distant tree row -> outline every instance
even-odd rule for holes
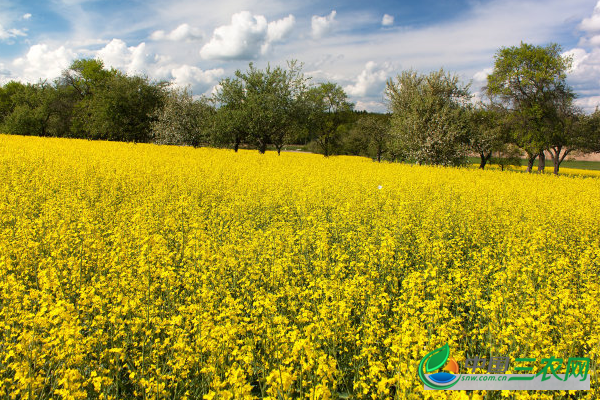
[[[535,159],[539,159],[539,170],[544,171],[546,154],[550,154],[556,175],[563,160],[574,151],[586,153],[600,151],[600,110],[588,116],[574,104],[575,94],[565,81],[572,60],[562,55],[559,45],[535,46],[523,43],[519,46],[503,48],[497,52],[493,71],[488,77],[484,92],[488,102],[472,103],[468,85],[462,85],[457,76],[440,70],[427,75],[421,75],[413,71],[404,72],[394,81],[388,81],[386,91],[392,112],[392,145],[404,159],[424,164],[463,165],[467,156],[474,153],[480,156],[480,168],[484,168],[494,154],[500,155],[500,165],[517,163],[521,154],[525,155],[527,162],[527,171],[531,172]]]
[[[53,83],[42,82],[35,84],[25,84],[18,82],[10,82],[0,88],[0,131],[11,134],[145,142],[151,141],[151,124],[156,120],[155,112],[163,106],[166,84],[151,82],[146,78],[138,76],[130,77],[114,69],[106,70],[101,62],[96,60],[78,60]]]
[[[571,62],[570,58],[562,56],[558,45],[534,46],[523,43],[519,46],[500,49],[496,54],[494,68],[483,91],[487,101],[474,103],[468,85],[462,84],[456,75],[440,70],[425,75],[409,69],[388,82],[385,93],[390,114],[355,112],[342,87],[332,82],[313,84],[302,72],[302,65],[293,60],[285,67],[258,69],[251,63],[246,71],[236,71],[234,76],[221,80],[213,96],[194,98],[189,90],[175,87],[140,76],[128,76],[114,69],[106,69],[100,60],[78,59],[52,83],[29,84],[10,82],[0,88],[0,133],[156,143],[163,144],[241,148],[256,148],[261,154],[272,148],[279,153],[286,144],[300,145],[326,156],[340,154],[368,156],[378,161],[384,160],[443,165],[464,165],[470,155],[479,155],[482,170],[490,161],[505,166],[518,163],[524,155],[530,173],[537,158],[539,170],[544,170],[546,154],[550,154],[556,174],[563,159],[573,152],[600,152],[600,110],[588,115],[574,105],[575,94],[565,81]]]

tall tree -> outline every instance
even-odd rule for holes
[[[314,130],[315,140],[323,154],[327,157],[333,153],[339,144],[341,130],[343,125],[352,117],[353,104],[348,101],[347,96],[342,87],[335,83],[327,82],[311,88],[307,92],[305,98],[305,104],[308,110],[306,120],[310,129]]]
[[[287,135],[298,125],[300,117],[300,103],[306,87],[306,79],[301,72],[301,65],[293,61],[288,63],[288,69],[278,67],[272,68],[268,66],[263,70],[257,69],[251,62],[247,71],[236,71],[235,78],[229,78],[221,81],[215,99],[219,107],[216,127],[220,137],[228,141],[232,141],[236,150],[243,140],[259,149],[259,153],[264,153],[269,145],[274,145],[279,153],[287,139]]]
[[[142,142],[148,142],[151,138],[151,124],[156,118],[156,111],[162,106],[166,84],[162,82],[153,82],[143,76],[128,76],[114,69],[106,70],[100,60],[83,59],[74,61],[69,69],[63,73],[62,82],[73,89],[80,98],[75,108],[71,128],[74,136],[95,139]]]
[[[44,136],[64,136],[61,128],[65,113],[69,113],[68,108],[65,112],[63,103],[67,102],[66,95],[61,88],[45,81],[41,81],[36,84],[26,84],[15,82],[9,82],[3,90],[6,97],[2,102],[3,128],[9,134]],[[69,103],[68,107],[73,107]]]
[[[465,163],[468,149],[469,117],[467,111],[467,105],[470,100],[469,85],[462,85],[457,75],[450,74],[441,69],[424,76],[412,70],[402,72],[395,81],[389,80],[386,87],[386,94],[392,114],[392,133],[396,152],[418,163],[445,165],[459,165]]]
[[[358,136],[365,139],[365,145],[364,153],[374,156],[379,163],[381,161],[382,157],[388,150],[390,139],[390,116],[386,114],[367,114],[360,116],[354,125],[353,131],[357,133]]]
[[[556,44],[538,46],[523,43],[519,46],[501,48],[496,54],[493,72],[488,76],[486,92],[492,100],[501,104],[510,112],[511,118],[510,126],[513,133],[512,141],[527,153],[528,163],[527,172],[531,172],[535,158],[540,156],[540,170],[543,171],[545,160],[544,151],[552,147],[561,152],[564,146],[559,143],[567,141],[572,131],[566,128],[567,120],[572,113],[572,103],[575,96],[566,81],[566,74],[571,65],[571,59],[562,55],[560,46]],[[565,159],[559,154],[555,154],[555,160]]]
[[[213,135],[211,142],[217,145],[232,145],[235,152],[237,152],[241,144],[246,141],[248,135],[247,130],[247,119],[249,116],[245,109],[245,93],[243,83],[240,79],[226,78],[219,83],[217,92],[212,96],[218,107],[215,117]]]
[[[479,154],[480,160],[480,168],[484,169],[486,165],[490,160],[494,152],[501,150],[507,141],[503,120],[505,116],[501,109],[492,105],[486,105],[481,103],[474,106],[470,113],[470,132],[469,137],[471,149]]]
[[[214,110],[208,99],[203,97],[198,100],[194,100],[188,89],[172,88],[166,92],[163,107],[156,111],[156,120],[151,124],[153,140],[157,143],[163,144],[190,145],[195,147],[209,143]]]

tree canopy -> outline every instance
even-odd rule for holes
[[[387,81],[386,94],[392,114],[392,127],[393,145],[398,153],[405,158],[422,164],[459,165],[465,162],[468,150],[468,129],[467,106],[471,98],[468,85],[462,85],[457,75],[450,74],[441,69],[426,75],[420,74],[413,70],[405,71],[394,80]]]
[[[575,94],[566,82],[567,74],[572,62],[571,58],[562,55],[560,46],[556,44],[541,46],[523,43],[519,46],[503,47],[496,53],[493,72],[488,76],[486,92],[491,99],[501,105],[509,112],[510,117],[509,124],[513,142],[527,153],[528,161],[528,171],[530,171],[536,157],[540,157],[540,166],[543,170],[544,150],[554,149],[553,156],[556,174],[558,170],[558,166],[564,157],[560,154],[563,150],[567,153],[576,147],[575,142],[571,140],[575,131],[568,126],[576,113],[573,103]]]
[[[525,152],[530,172],[537,157],[540,171],[544,170],[545,154],[550,154],[557,174],[561,163],[572,152],[600,152],[600,111],[587,115],[575,105],[575,93],[565,80],[572,61],[563,55],[559,45],[538,46],[522,43],[518,46],[500,48],[495,56],[493,72],[489,76],[484,92],[489,101],[473,104],[468,84],[462,84],[458,76],[441,69],[424,75],[410,69],[387,81],[385,93],[389,114],[379,114],[355,110],[342,86],[334,82],[311,83],[311,78],[304,75],[301,62],[291,61],[285,66],[258,68],[253,64],[220,81],[209,97],[193,96],[190,88],[181,88],[140,75],[130,76],[95,59],[77,59],[53,82],[43,81],[32,83],[10,82],[0,87],[0,131],[11,134],[67,137],[197,146],[207,145],[257,149],[262,153],[273,148],[279,152],[289,143],[325,155],[350,154],[370,157],[377,160],[405,161],[448,166],[465,164],[469,155],[479,154],[481,169],[491,162],[504,165],[517,164]]]

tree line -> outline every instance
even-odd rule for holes
[[[410,69],[387,81],[385,93],[389,114],[357,112],[340,85],[330,82],[315,84],[303,74],[300,62],[292,61],[285,67],[258,69],[251,63],[246,71],[237,70],[232,77],[221,79],[213,96],[195,98],[190,91],[142,76],[129,76],[115,69],[107,69],[100,60],[78,59],[54,81],[29,84],[12,81],[0,87],[0,131],[9,134],[63,137],[184,145],[258,149],[261,154],[270,149],[280,152],[286,144],[302,145],[326,156],[340,154],[368,156],[374,159],[441,165],[464,165],[470,155],[479,155],[482,170],[490,161],[504,166],[519,163],[524,156],[530,173],[537,158],[539,171],[545,168],[546,154],[550,155],[556,174],[563,159],[573,152],[600,152],[600,110],[588,115],[574,105],[575,94],[565,81],[572,59],[562,55],[559,45],[537,46],[522,43],[518,46],[502,48],[495,55],[494,68],[483,91],[485,101],[474,102],[468,85],[462,84],[457,75],[440,70],[424,75]]]

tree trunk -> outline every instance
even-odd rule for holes
[[[259,152],[260,154],[264,154],[266,152],[267,144],[265,143],[260,143],[259,146]]]
[[[323,143],[324,157],[328,157],[329,155],[329,144],[327,139],[324,139]]]
[[[538,167],[538,173],[544,173],[546,156],[544,151],[541,151],[539,154]]]
[[[537,157],[537,154],[532,154],[528,152],[527,155],[528,159],[527,172],[530,173],[532,172],[534,162]]]
[[[236,139],[234,145],[234,151],[237,152],[238,152],[239,147],[240,143],[240,140],[238,139]]]
[[[491,157],[492,153],[490,152],[486,154],[484,152],[480,152],[480,159],[481,159],[479,168],[483,170],[485,167],[485,166]]]
[[[280,155],[283,145],[279,145],[277,146],[276,147],[278,156]]]
[[[554,166],[553,173],[558,176],[560,164],[563,162],[566,157],[572,150],[573,149],[567,149],[561,156],[561,152],[563,148],[562,146],[555,146],[554,148],[550,149],[550,152]]]

